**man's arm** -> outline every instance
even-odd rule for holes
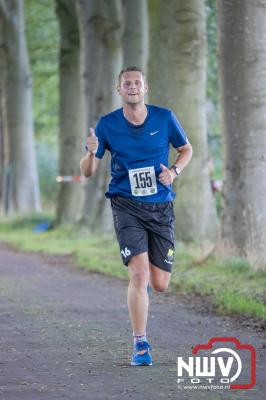
[[[183,146],[176,149],[179,154],[174,163],[173,166],[177,167],[180,171],[181,172],[189,163],[191,159],[193,152],[191,144],[188,142],[187,144]],[[178,175],[173,171],[176,177]]]
[[[87,151],[89,152],[81,159],[80,164],[80,168],[83,175],[88,178],[89,177],[94,175],[98,167],[100,161],[101,160],[95,157],[95,154],[90,153],[90,151]]]
[[[179,173],[187,166],[191,159],[193,151],[191,145],[188,141],[188,143],[176,149],[179,154],[172,166],[169,169],[162,164],[161,165],[162,172],[160,173],[159,178],[160,182],[165,185],[169,185],[173,183],[174,179],[178,176],[177,172],[173,169],[174,165],[179,171]]]
[[[93,128],[90,128],[90,136],[88,136],[87,141],[87,147],[88,151],[86,155],[82,158],[80,162],[80,166],[82,174],[86,177],[89,177],[94,175],[98,167],[100,160],[94,156],[97,152],[98,146],[98,139]]]

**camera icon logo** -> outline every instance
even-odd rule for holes
[[[177,384],[183,384],[184,389],[194,389],[200,385],[200,388],[213,389],[250,389],[255,386],[256,380],[256,352],[254,347],[250,344],[241,344],[237,338],[233,337],[214,337],[209,340],[207,344],[198,344],[192,348],[193,357],[188,357],[188,362],[182,357],[177,357]]]

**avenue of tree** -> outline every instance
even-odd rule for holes
[[[264,93],[266,85],[265,61],[266,57],[266,0],[217,0],[218,64],[220,94],[223,174],[222,213],[219,221],[210,184],[206,107],[207,44],[205,0],[55,0],[55,7],[60,29],[60,48],[58,57],[59,79],[59,175],[80,175],[79,163],[89,126],[94,126],[100,116],[120,106],[119,98],[116,93],[117,76],[123,66],[140,65],[146,72],[149,84],[148,102],[170,108],[175,112],[185,129],[194,149],[193,159],[176,184],[177,197],[175,203],[177,239],[189,242],[205,243],[227,254],[246,256],[253,267],[265,269],[266,257],[266,99]],[[32,82],[24,28],[23,0],[0,0],[0,199],[3,212],[40,211],[41,205],[34,141],[34,127],[32,109]],[[109,204],[104,196],[109,179],[109,156],[101,162],[97,175],[79,185],[61,184],[57,204],[57,223],[85,223],[92,231],[107,232],[113,230]]]

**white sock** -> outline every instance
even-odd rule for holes
[[[146,332],[143,333],[133,334],[134,339],[134,343],[145,341],[147,341],[146,334]]]

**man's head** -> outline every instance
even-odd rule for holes
[[[123,102],[129,104],[135,104],[144,102],[144,96],[148,89],[148,87],[145,76],[142,70],[135,66],[131,66],[122,70],[119,75],[118,79],[118,83],[117,90],[119,94],[122,98]]]

